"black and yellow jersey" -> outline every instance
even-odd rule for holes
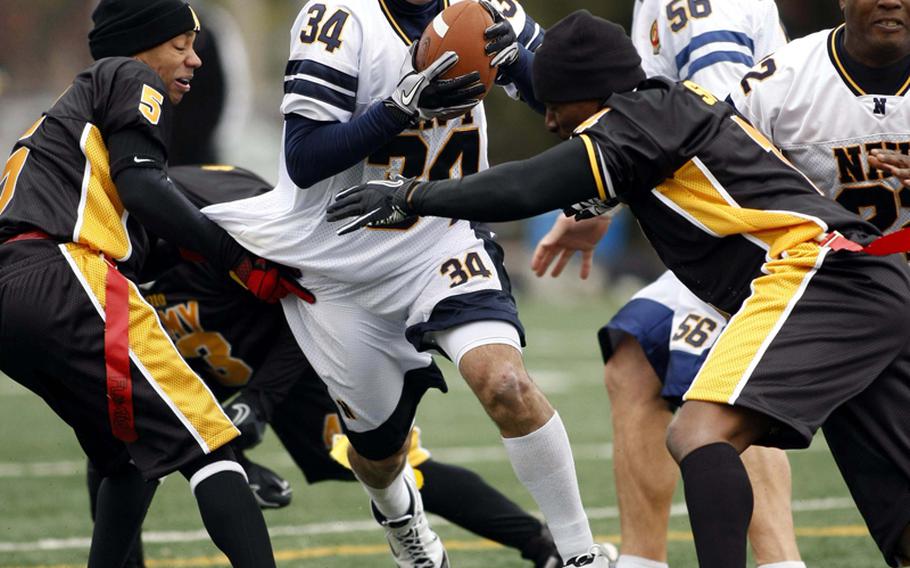
[[[259,390],[287,391],[309,366],[291,334],[280,305],[263,303],[245,291],[216,268],[207,263],[179,261],[153,275],[153,280],[142,285],[144,296],[158,311],[160,318],[180,353],[221,399],[240,387],[244,387],[256,371]],[[170,168],[168,174],[175,186],[198,207],[254,196],[269,190],[271,186],[251,172],[230,166],[212,165],[208,166],[179,166]]]
[[[209,205],[244,199],[258,195],[271,190],[273,186],[254,173],[248,170],[230,165],[211,164],[207,165],[177,166],[169,169],[168,173],[169,177],[174,184],[197,208],[201,209]]]
[[[147,237],[138,222],[131,218],[121,202],[112,177],[130,160],[156,162],[166,155],[166,143],[172,110],[163,81],[150,67],[132,58],[113,57],[100,60],[79,74],[72,84],[47,112],[17,141],[0,177],[0,242],[26,231],[41,230],[60,242],[80,243],[134,269],[142,262],[147,246]],[[133,153],[112,158],[105,143],[111,135],[126,130],[136,130],[149,140],[149,147],[160,148],[160,154],[146,157]]]
[[[635,92],[611,95],[606,107],[579,126],[574,135],[583,141],[601,200],[627,203],[664,263],[700,298],[731,314],[737,310],[766,261],[785,255],[789,249],[835,229],[848,234],[879,235],[878,229],[826,197],[763,136],[730,107],[693,82],[677,83],[658,77],[644,82]]]

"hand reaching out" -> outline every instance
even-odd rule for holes
[[[898,178],[904,187],[910,188],[910,156],[894,150],[875,149],[870,152],[869,162],[870,166],[884,171]]]
[[[556,258],[560,257],[551,273],[551,277],[559,277],[575,252],[582,252],[582,264],[580,274],[581,279],[587,279],[590,274],[593,261],[594,249],[608,229],[611,217],[603,216],[577,221],[572,217],[567,217],[560,215],[549,232],[541,239],[536,248],[532,260],[531,268],[538,277],[542,277]]]

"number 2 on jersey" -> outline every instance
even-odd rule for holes
[[[309,19],[301,31],[300,36],[300,41],[308,45],[318,41],[324,44],[327,51],[331,53],[342,45],[341,35],[350,14],[342,9],[337,10],[323,23],[327,7],[323,4],[314,4],[308,11]]]
[[[768,57],[760,63],[760,70],[751,71],[744,75],[740,83],[744,95],[749,95],[752,89],[750,82],[752,80],[759,82],[766,80],[774,74],[777,69],[775,59]]]

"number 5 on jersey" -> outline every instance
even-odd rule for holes
[[[164,96],[157,90],[147,85],[143,85],[143,88],[138,108],[141,114],[153,125],[157,125],[161,117],[161,106],[164,101]]]
[[[4,166],[0,178],[0,213],[1,215],[12,199],[20,173],[24,167],[28,156],[30,152],[28,148],[23,146],[11,154]],[[25,140],[34,134],[44,121],[46,117],[42,116],[19,138],[19,141]]]

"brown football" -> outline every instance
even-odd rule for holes
[[[419,41],[414,63],[417,70],[423,70],[445,51],[454,51],[459,57],[458,63],[441,77],[451,78],[475,71],[479,72],[481,81],[489,92],[498,70],[490,66],[491,57],[485,54],[484,49],[487,41],[484,37],[484,31],[493,24],[492,17],[480,4],[472,0],[464,0],[445,9],[433,19],[424,31]]]

